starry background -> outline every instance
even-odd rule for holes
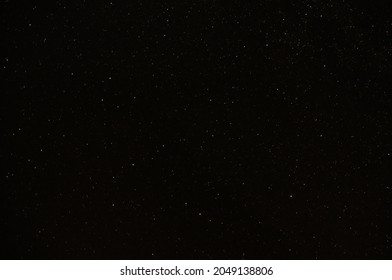
[[[145,1],[52,1],[50,5],[32,2],[22,5],[14,1],[1,1],[1,138],[1,198],[0,233],[3,244],[0,253],[2,259],[317,259],[383,259],[392,257],[391,110],[391,2],[383,1],[362,4],[357,1]]]

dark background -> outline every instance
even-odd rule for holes
[[[54,1],[50,4],[1,1],[1,138],[1,197],[0,234],[2,242],[0,256],[4,259],[350,259],[384,259],[392,257],[391,110],[391,2],[331,1],[269,1]]]

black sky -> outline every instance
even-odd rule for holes
[[[2,148],[0,152],[2,166],[0,234],[4,243],[0,256],[4,259],[370,259],[383,259],[392,257],[391,234],[391,142],[391,5],[389,1],[361,4],[356,1],[270,1],[52,1],[51,5],[33,1],[22,6],[14,1],[2,1],[1,6],[1,100]]]

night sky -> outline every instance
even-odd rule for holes
[[[7,259],[390,259],[392,255],[392,122],[391,61],[392,5],[390,1],[308,1],[108,1],[61,1],[20,3],[15,1],[1,1],[1,111],[1,171],[0,258]]]

